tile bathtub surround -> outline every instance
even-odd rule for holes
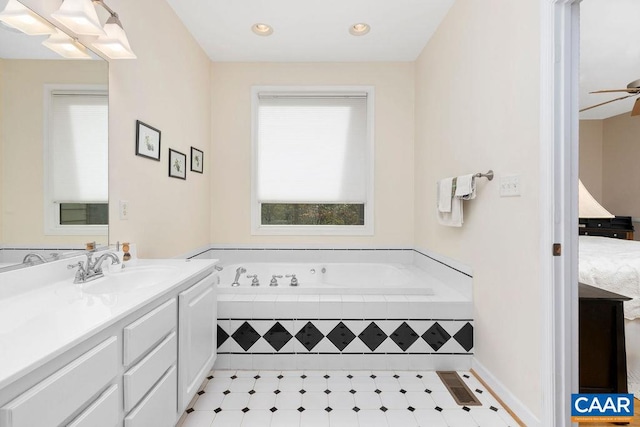
[[[434,427],[505,427],[518,425],[475,377],[470,372],[460,372],[460,376],[481,402],[483,406],[463,407],[456,404],[434,371],[228,371],[213,371],[210,379],[186,416],[182,427],[244,427],[253,426],[268,427],[325,426],[372,427],[376,426],[399,427],[425,426]]]
[[[439,319],[300,319],[295,318],[283,319],[226,319],[218,318],[218,355],[233,354],[368,354],[374,353],[389,354],[422,354],[472,355],[473,346],[473,326],[471,320]]]

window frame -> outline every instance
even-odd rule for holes
[[[374,86],[283,86],[261,85],[251,87],[251,230],[251,235],[333,235],[337,236],[362,235],[370,236],[374,235],[374,187],[375,141],[374,137],[375,115],[374,107],[375,103]],[[367,97],[366,140],[366,163],[368,169],[366,173],[366,199],[364,205],[364,225],[262,225],[261,220],[261,205],[257,199],[258,131],[258,117],[259,95],[264,93],[288,95],[329,95],[344,96],[356,93],[366,93]]]
[[[72,236],[83,235],[108,236],[108,224],[104,225],[64,225],[60,224],[60,203],[53,202],[53,169],[50,163],[52,156],[50,155],[52,151],[51,144],[52,97],[54,92],[84,93],[89,94],[97,94],[109,96],[108,85],[74,84],[44,84],[43,121],[43,175],[44,235],[65,235]]]

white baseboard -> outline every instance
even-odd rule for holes
[[[520,420],[522,422],[528,427],[541,427],[541,421],[515,396],[483,365],[474,357],[472,360],[472,368],[485,383]]]

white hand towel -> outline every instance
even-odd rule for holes
[[[470,200],[476,198],[476,185],[474,175],[472,174],[457,176],[457,182],[456,187],[455,196],[463,199],[464,200]]]
[[[443,213],[451,212],[452,208],[452,195],[453,177],[441,179],[438,183],[438,208],[439,212],[445,212]]]
[[[438,222],[444,226],[461,227],[463,222],[463,217],[462,206],[463,202],[461,198],[457,197],[451,197],[452,189],[444,190],[445,193],[448,197],[450,204],[450,212],[442,212],[439,205],[443,192],[441,184],[442,181],[438,181],[437,185],[438,203],[436,207]]]

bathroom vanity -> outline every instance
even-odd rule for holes
[[[215,260],[137,260],[92,282],[73,284],[73,273],[65,270],[74,260],[65,260],[32,268],[25,272],[5,272],[0,278],[0,427],[75,426],[105,427],[122,426],[129,427],[174,426],[212,367],[216,356],[216,281]]]

